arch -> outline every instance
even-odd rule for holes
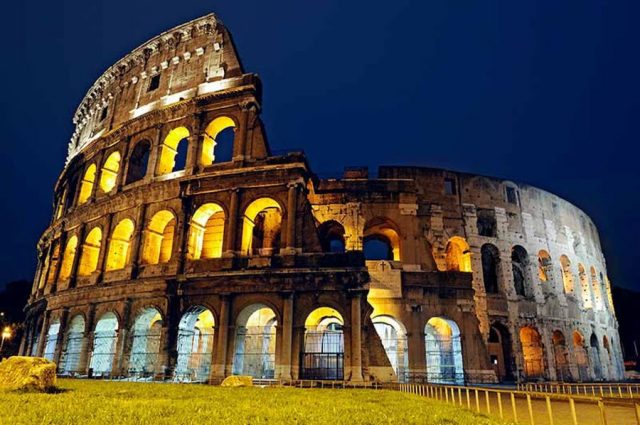
[[[62,262],[60,267],[59,280],[66,280],[70,278],[77,249],[78,239],[76,235],[73,235],[67,242],[64,252]]]
[[[107,158],[101,170],[100,187],[104,193],[109,193],[115,188],[117,180],[117,176],[120,168],[121,154],[117,151],[113,151]]]
[[[366,260],[386,260],[401,261],[401,252],[399,232],[396,225],[387,218],[380,217],[376,217],[369,220],[365,224],[363,234],[363,249]]]
[[[573,331],[573,343],[574,355],[577,368],[578,372],[578,379],[581,381],[585,381],[589,380],[589,375],[588,368],[589,366],[588,357],[585,345],[585,341],[583,335],[578,331]]]
[[[162,333],[163,321],[162,316],[156,308],[149,307],[142,310],[137,316],[134,322],[132,332],[132,339],[129,364],[128,369],[130,374],[143,378],[152,378],[159,369],[160,342]]]
[[[78,205],[82,205],[88,201],[92,194],[95,180],[97,167],[93,162],[86,170],[80,185],[80,191],[78,197]]]
[[[45,342],[43,357],[50,361],[54,360],[58,340],[58,336],[60,331],[60,320],[55,318],[50,324],[46,335]]]
[[[156,173],[158,176],[170,173],[176,170],[183,169],[186,162],[186,149],[181,149],[188,145],[188,139],[190,135],[189,130],[185,127],[181,126],[173,129],[168,133],[160,147],[160,152],[156,169]]]
[[[538,277],[541,282],[547,282],[550,280],[552,269],[552,265],[551,258],[549,254],[546,250],[540,250],[538,254]]]
[[[476,223],[477,227],[478,235],[486,237],[497,237],[497,223],[494,210],[483,209],[479,209],[476,211],[477,217]]]
[[[100,317],[95,327],[93,342],[93,350],[91,354],[90,367],[93,371],[93,375],[104,376],[108,376],[111,374],[116,352],[119,325],[117,316],[112,312],[107,312]]]
[[[427,382],[464,385],[464,373],[461,342],[461,336],[458,325],[454,321],[441,317],[432,317],[426,324],[424,330],[427,373]]]
[[[571,263],[569,259],[566,255],[561,255],[560,260],[564,290],[566,294],[574,294],[574,278],[571,269]]]
[[[259,198],[250,203],[245,210],[243,221],[242,252],[248,255],[271,255],[279,252],[281,242],[282,209],[278,202],[271,198]]]
[[[481,259],[484,287],[486,293],[499,293],[500,262],[500,256],[498,248],[494,245],[490,244],[484,244],[481,248]]]
[[[334,220],[327,220],[318,227],[318,233],[323,252],[341,253],[345,253],[345,229],[340,223]]]
[[[569,356],[564,335],[559,329],[552,332],[552,340],[556,373],[556,379],[562,382],[571,381],[572,379],[570,368]]]
[[[529,275],[529,257],[526,249],[519,245],[515,245],[512,249],[511,257],[512,271],[514,283],[514,288],[517,295],[528,296],[530,278]]]
[[[220,116],[211,121],[207,126],[204,132],[202,145],[202,149],[200,157],[200,165],[205,166],[210,165],[215,162],[222,162],[228,158],[216,158],[216,148],[220,140],[218,140],[218,136],[226,130],[231,128],[235,133],[236,126],[235,122],[230,118],[226,116]],[[233,146],[231,146],[231,150],[233,150]]]
[[[209,378],[214,341],[215,320],[212,311],[202,306],[193,306],[186,311],[179,322],[178,335],[178,352],[177,363],[175,373],[175,379],[184,382],[207,382]]]
[[[220,258],[222,255],[225,220],[225,214],[221,206],[215,203],[206,203],[198,208],[190,221],[187,258],[194,260],[205,258]]]
[[[600,357],[600,349],[597,337],[593,332],[590,338],[590,360],[593,367],[593,371],[595,379],[603,379],[603,372],[602,365]]]
[[[445,251],[446,253],[445,262],[447,271],[451,271],[472,272],[471,263],[471,254],[469,245],[463,237],[455,236],[448,240]]]
[[[581,290],[582,303],[584,308],[589,309],[593,308],[593,303],[591,293],[591,289],[588,280],[587,274],[585,268],[582,264],[578,264],[578,273],[580,282]]]
[[[384,348],[386,354],[397,377],[400,382],[406,382],[408,377],[408,345],[406,329],[402,323],[391,316],[387,315],[380,315],[372,318],[372,321]]]
[[[511,347],[511,336],[507,327],[501,323],[497,322],[491,325],[488,341],[488,349],[491,363],[496,373],[496,375],[501,382],[513,378]]]
[[[172,255],[174,235],[175,231],[176,221],[174,214],[167,210],[161,210],[153,215],[147,227],[144,238],[144,243],[142,253],[142,264],[154,264],[165,263],[170,261]]]
[[[601,287],[597,275],[597,270],[593,265],[590,269],[591,275],[591,283],[593,298],[593,307],[599,309],[603,309],[603,301]]]
[[[344,337],[343,332],[344,320],[341,314],[334,308],[323,306],[315,309],[308,315],[305,322],[304,347],[302,357],[301,378],[306,379],[331,380],[342,380],[344,376]]]
[[[51,283],[54,281],[57,267],[60,260],[60,242],[58,238],[53,242],[50,257],[50,262],[49,267],[46,278],[46,283]]]
[[[524,374],[527,379],[535,379],[542,378],[544,373],[544,356],[541,336],[535,327],[525,326],[520,329],[520,340],[522,349],[524,364]]]
[[[84,343],[85,322],[84,317],[80,314],[76,314],[71,320],[67,328],[65,339],[59,364],[60,374],[67,375],[77,374],[81,372],[79,369],[80,365],[80,357]]]
[[[81,255],[78,270],[78,276],[88,276],[94,272],[97,268],[102,239],[102,230],[98,227],[94,227],[87,235],[81,249]]]
[[[136,143],[130,155],[128,160],[127,175],[125,184],[130,184],[141,180],[146,176],[151,148],[151,143],[147,140],[142,140]]]
[[[263,304],[253,304],[244,308],[238,316],[236,322],[235,351],[232,370],[234,375],[246,375],[261,379],[273,379],[275,375],[275,364],[276,332],[277,320],[276,315],[272,309]]]
[[[134,232],[134,224],[132,220],[128,219],[123,219],[114,228],[109,244],[109,248],[106,263],[106,269],[107,271],[123,269],[129,260],[131,240]]]

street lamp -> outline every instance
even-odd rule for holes
[[[12,336],[11,328],[7,326],[2,331],[0,343],[0,353],[2,350],[3,346],[6,339],[10,339]]]

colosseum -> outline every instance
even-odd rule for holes
[[[60,376],[215,383],[230,375],[250,375],[257,379],[464,383],[546,380],[569,381],[622,380],[622,356],[606,267],[596,227],[584,212],[557,196],[531,186],[495,178],[431,168],[383,166],[370,178],[367,168],[347,167],[341,177],[322,179],[313,173],[302,151],[274,156],[269,147],[261,113],[261,83],[258,76],[244,71],[228,29],[212,14],[168,30],[137,48],[106,70],[89,90],[77,110],[66,164],[55,186],[52,221],[38,242],[38,263],[20,353],[47,357],[57,363]]]

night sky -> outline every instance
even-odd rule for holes
[[[72,114],[88,88],[111,64],[148,39],[172,27],[212,11],[229,27],[246,71],[259,73],[264,83],[263,117],[272,149],[304,149],[316,173],[339,173],[345,165],[405,164],[441,167],[502,177],[539,186],[573,202],[592,217],[600,231],[612,284],[640,290],[637,247],[640,234],[637,211],[640,206],[639,167],[636,151],[640,107],[639,2],[635,0],[547,2],[465,1],[425,1],[357,2],[341,0],[303,1],[134,1],[37,1],[3,4],[0,115],[3,135],[0,177],[2,183],[0,265],[0,283],[34,276],[36,242],[50,219],[53,186],[63,166],[72,127]]]

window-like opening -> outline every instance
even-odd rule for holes
[[[527,251],[521,246],[514,246],[512,249],[511,259],[512,267],[512,271],[514,283],[514,287],[517,295],[528,296],[527,292],[529,287],[529,260]]]
[[[318,233],[323,252],[341,253],[345,252],[345,231],[343,226],[335,220],[330,220],[321,224],[318,228]]]
[[[444,188],[445,194],[450,195],[455,195],[457,194],[456,181],[452,178],[445,178],[444,181]]]
[[[481,247],[481,257],[484,285],[486,293],[498,293],[499,289],[498,279],[500,263],[499,250],[493,244],[486,244]]]
[[[304,347],[302,357],[301,378],[306,379],[333,380],[342,380],[344,376],[344,339],[343,332],[344,320],[338,311],[329,307],[319,307],[309,314],[305,322]]]
[[[463,237],[455,236],[448,241],[446,247],[446,254],[445,259],[447,272],[448,271],[472,272],[471,263],[471,254],[469,245]]]
[[[63,206],[62,210],[67,212],[74,202],[74,198],[77,192],[79,184],[79,175],[76,173],[69,179],[67,187],[69,191],[66,191],[66,197],[63,198]]]
[[[73,375],[81,373],[80,366],[80,358],[84,341],[85,323],[84,319],[81,315],[77,315],[72,318],[69,324],[59,364],[60,373],[63,375]]]
[[[190,134],[187,128],[183,127],[178,127],[171,130],[165,138],[160,149],[160,153],[157,166],[157,175],[163,175],[175,171],[184,169],[186,163],[186,159],[188,147],[188,138]]]
[[[105,106],[101,111],[100,118],[101,123],[103,121],[107,118],[108,112],[108,106]]]
[[[538,276],[541,282],[548,282],[552,274],[552,263],[551,258],[548,252],[544,250],[540,250],[538,254]]]
[[[364,254],[366,260],[388,260],[401,261],[400,238],[395,226],[389,219],[377,217],[370,220],[365,223],[364,230],[363,248]]]
[[[490,331],[488,341],[488,349],[492,366],[496,374],[500,381],[504,381],[508,379],[512,378],[511,357],[511,338],[507,327],[500,323],[495,323],[490,327]]]
[[[43,357],[50,361],[54,360],[56,350],[58,341],[58,337],[60,329],[60,321],[56,319],[50,324],[45,340],[45,344],[44,348]]]
[[[600,357],[600,349],[597,337],[593,332],[590,338],[590,346],[591,348],[589,352],[591,363],[593,367],[593,371],[595,376],[595,379],[599,380],[603,378],[603,372],[602,365]]]
[[[261,198],[252,202],[245,210],[243,222],[242,252],[248,255],[263,255],[267,256],[279,253],[281,242],[281,234],[282,212],[278,203],[274,200],[270,198]]]
[[[544,371],[544,357],[541,337],[538,331],[532,327],[523,327],[520,331],[520,338],[524,360],[524,370],[525,376],[529,379],[539,378],[543,377]]]
[[[497,225],[495,215],[495,211],[486,209],[478,209],[477,212],[477,227],[479,236],[492,237],[496,237],[497,233]]]
[[[151,145],[149,141],[143,140],[136,144],[129,158],[126,185],[140,180],[145,177],[147,170]]]
[[[207,126],[204,132],[202,146],[202,150],[200,156],[200,164],[204,166],[209,165],[215,162],[223,162],[230,161],[232,158],[235,133],[236,126],[234,121],[229,117],[223,116],[215,119]]]
[[[518,204],[518,196],[516,188],[515,188],[511,186],[507,186],[506,189],[506,199],[508,203],[514,204]]]
[[[190,223],[187,258],[194,260],[205,258],[219,258],[222,256],[225,219],[225,215],[222,209],[218,204],[212,203],[208,203],[199,207],[194,214]]]
[[[160,84],[160,74],[153,75],[150,79],[148,87],[147,92],[150,92],[155,90],[159,88]]]
[[[128,262],[130,253],[130,245],[134,230],[134,223],[129,219],[124,219],[117,224],[112,233],[106,262],[106,270],[108,271],[120,269],[123,269]]]
[[[110,154],[104,164],[101,170],[100,185],[101,189],[106,193],[112,191],[115,187],[120,166],[121,156],[119,152],[115,151]]]
[[[203,307],[198,306],[196,307],[191,307],[183,316],[179,324],[178,339],[178,353],[177,362],[174,379],[181,382],[208,382],[212,357],[214,338],[214,330],[215,324],[214,317],[211,311]]]
[[[572,377],[570,369],[570,365],[568,356],[569,354],[566,345],[565,338],[562,332],[557,330],[552,333],[552,340],[555,364],[556,366],[556,378],[562,382],[571,381]]]
[[[573,337],[574,355],[577,368],[579,381],[583,382],[590,380],[588,366],[589,368],[588,356],[585,345],[585,340],[581,333],[577,331],[573,331]]]
[[[54,280],[60,258],[60,245],[59,240],[55,240],[53,243],[50,256],[50,261],[49,268],[46,279],[46,283],[52,283]]]
[[[566,294],[573,294],[574,290],[574,280],[573,275],[571,269],[571,265],[570,261],[566,255],[562,255],[560,258],[560,262],[562,271],[563,284],[564,290]]]
[[[88,276],[97,269],[99,255],[101,246],[102,236],[102,232],[100,228],[96,227],[89,232],[81,249],[81,255],[78,270],[78,276]]]
[[[245,375],[260,379],[273,379],[275,375],[276,331],[277,321],[275,313],[272,309],[261,304],[255,304],[245,308],[239,315],[236,321],[235,352],[232,371],[233,375]]]
[[[464,384],[464,373],[460,332],[458,326],[454,321],[438,317],[433,317],[427,323],[424,330],[425,338],[426,363],[427,369],[427,382],[447,384],[455,384],[460,385]]]
[[[408,354],[407,333],[405,328],[401,323],[391,316],[378,316],[372,319],[375,328],[385,350],[385,352],[397,377],[400,382],[406,382],[408,377]]]
[[[87,202],[91,196],[96,175],[96,168],[97,168],[95,164],[91,164],[86,170],[80,186],[80,191],[78,199],[78,204],[81,205]]]
[[[66,280],[70,278],[72,272],[73,264],[77,249],[78,242],[78,238],[74,235],[68,240],[64,251],[63,258],[59,275],[59,280]]]
[[[168,262],[171,258],[173,245],[175,226],[176,221],[174,215],[165,209],[156,213],[150,220],[144,236],[144,244],[142,252],[142,260],[143,264],[156,264]]]
[[[159,357],[163,322],[161,314],[154,308],[147,308],[138,315],[134,323],[132,331],[132,340],[129,364],[128,369],[130,375],[144,378],[153,377],[156,373],[160,372],[160,366]]]
[[[94,376],[110,376],[115,358],[119,327],[118,320],[114,313],[109,312],[103,315],[99,320],[96,325],[94,334],[93,349],[91,353],[90,367],[93,371]]]

